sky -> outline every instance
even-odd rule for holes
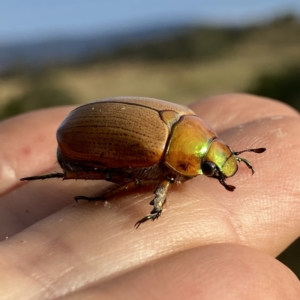
[[[300,15],[300,0],[256,0],[246,1],[236,0],[220,1],[182,0],[106,0],[101,1],[81,0],[53,0],[49,1],[37,0],[0,0],[0,45],[18,42],[33,41],[50,37],[77,36],[118,32],[137,28],[163,24],[173,24],[187,22],[197,23],[201,22],[238,25],[258,21],[267,20],[276,15],[287,12],[293,12]]]

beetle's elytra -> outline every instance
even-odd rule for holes
[[[191,110],[184,106],[156,99],[141,97],[117,97],[104,99],[81,106],[73,110],[62,123],[57,130],[57,139],[58,143],[57,158],[63,172],[22,178],[21,181],[54,178],[93,180],[97,179],[110,181],[116,184],[115,189],[96,197],[76,196],[76,200],[82,199],[91,201],[98,200],[105,200],[115,194],[126,189],[142,185],[156,184],[155,197],[150,203],[154,207],[150,213],[135,224],[136,228],[142,223],[148,220],[155,220],[160,216],[165,202],[169,185],[175,182],[183,182],[199,175],[204,175],[215,178],[229,191],[233,191],[235,187],[225,183],[226,178],[233,176],[238,169],[238,162],[244,162],[254,174],[254,169],[248,160],[237,156],[244,152],[263,153],[266,148],[248,149],[235,152],[218,137],[215,131],[211,128]]]

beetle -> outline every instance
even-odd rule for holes
[[[228,191],[233,191],[235,187],[226,183],[226,178],[233,176],[238,171],[238,162],[244,162],[254,175],[254,169],[247,159],[237,156],[244,152],[263,153],[265,148],[248,149],[240,151],[234,151],[217,136],[216,132],[190,109],[184,106],[156,99],[143,97],[114,97],[92,102],[75,108],[60,125],[56,133],[58,145],[57,152],[57,160],[64,172],[20,178],[21,181],[27,181],[53,178],[95,180],[105,180],[116,184],[113,189],[95,197],[76,196],[74,200],[85,200],[92,201],[101,200],[105,201],[112,196],[127,189],[145,185],[156,185],[155,196],[149,204],[154,206],[151,212],[135,224],[136,229],[147,220],[155,220],[161,215],[170,184],[183,182],[200,175],[216,178]]]

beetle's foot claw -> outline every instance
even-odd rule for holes
[[[106,200],[104,196],[105,195],[101,195],[99,196],[94,197],[80,196],[75,196],[74,198],[77,203],[78,201],[79,200],[85,200],[90,202],[91,201],[104,201]]]
[[[136,229],[143,223],[149,220],[152,220],[153,221],[159,218],[161,214],[161,211],[158,212],[154,214],[150,214],[146,216],[137,222],[136,221],[135,227]]]

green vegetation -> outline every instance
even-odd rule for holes
[[[283,252],[277,257],[277,259],[290,268],[297,276],[300,281],[300,263],[299,259],[300,247],[300,238],[299,238]]]
[[[259,77],[253,85],[247,92],[276,99],[280,99],[300,111],[300,64],[297,66],[293,66],[281,72],[278,72],[274,74],[264,74]]]
[[[13,97],[3,105],[0,114],[0,119],[2,119],[22,113],[36,109],[54,106],[66,105],[75,103],[74,99],[66,92],[58,87],[52,86],[50,77],[47,75],[45,79],[41,74],[36,74],[33,76],[31,75],[26,78],[27,83],[26,88],[21,94]]]
[[[137,59],[151,61],[181,61],[188,62],[198,60],[202,60],[202,61],[215,58],[220,55],[224,55],[228,51],[236,44],[244,33],[241,29],[233,28],[195,27],[185,31],[177,36],[148,42],[138,45],[125,46],[105,58],[108,59]],[[102,60],[100,56],[98,60]]]
[[[22,113],[36,109],[62,105],[73,104],[75,103],[69,95],[63,91],[58,89],[54,87],[39,87],[30,89],[21,96],[17,96],[11,99],[8,103],[4,105],[0,114],[0,119],[2,119]]]

